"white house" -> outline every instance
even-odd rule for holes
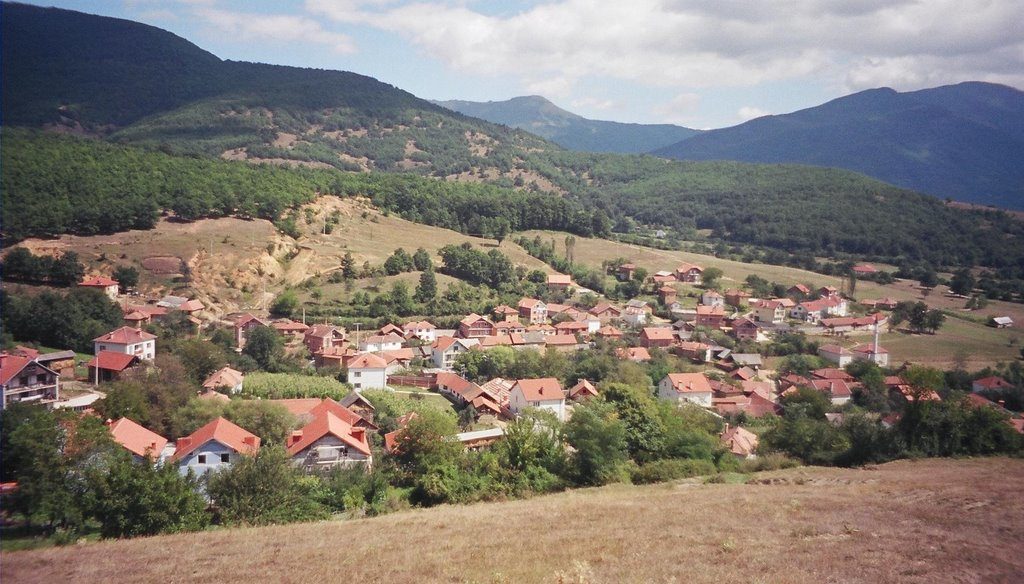
[[[852,349],[853,359],[872,361],[882,367],[888,366],[889,360],[889,352],[883,347],[875,343],[870,343],[857,346]]]
[[[119,282],[110,278],[99,276],[88,278],[81,282],[79,286],[101,290],[106,296],[112,300],[116,301],[119,289]]]
[[[678,403],[686,401],[706,407],[712,407],[712,389],[707,378],[702,373],[669,373],[658,383],[658,397]]]
[[[478,339],[466,339],[450,337],[440,337],[431,348],[432,360],[434,365],[439,368],[449,370],[453,367],[455,359],[461,354],[471,349],[471,347],[479,344]]]
[[[724,306],[725,302],[724,296],[713,290],[702,292],[701,299],[701,304],[707,306]]]
[[[144,331],[127,326],[124,326],[94,339],[94,354],[98,355],[101,351],[105,351],[133,355],[143,360],[153,361],[155,357],[155,344],[156,336]]]
[[[538,299],[528,298],[522,298],[518,304],[518,310],[520,318],[525,319],[532,324],[538,324],[546,322],[548,318],[548,309],[547,304]]]
[[[178,439],[172,460],[178,465],[179,471],[184,476],[191,470],[196,476],[201,476],[208,472],[226,468],[239,460],[241,456],[255,454],[260,447],[260,438],[220,416],[219,417],[187,436]]]
[[[433,343],[436,339],[436,327],[431,323],[427,321],[413,321],[403,325],[403,329],[407,338],[415,337],[424,342],[429,343]]]
[[[752,304],[754,320],[759,322],[780,323],[784,321],[786,314],[786,307],[785,303],[778,299],[772,300],[761,300]]]
[[[360,341],[359,346],[360,351],[370,352],[391,351],[397,350],[401,348],[404,339],[400,336],[393,333],[379,335],[371,335]]]
[[[518,414],[528,407],[532,407],[552,411],[560,421],[565,421],[565,394],[558,380],[554,378],[539,378],[535,379],[520,379],[513,385],[509,400],[509,408],[513,413]]]
[[[383,357],[370,353],[365,353],[353,359],[348,365],[348,380],[355,390],[374,389],[387,388],[387,371],[388,363]]]
[[[203,382],[202,387],[209,390],[225,389],[232,394],[236,394],[242,391],[244,379],[244,374],[230,367],[226,366],[212,374]]]
[[[625,309],[622,317],[624,321],[631,326],[636,327],[644,326],[647,322],[648,312],[642,308],[631,306]]]
[[[835,364],[839,367],[844,367],[854,360],[854,353],[848,349],[838,345],[830,344],[819,346],[818,353],[819,356]]]

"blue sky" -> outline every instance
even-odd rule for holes
[[[787,113],[863,89],[886,86],[905,91],[969,80],[992,81],[1024,89],[1024,2],[1017,0],[779,0],[775,2],[671,0],[562,0],[515,2],[488,0],[309,0],[289,2],[217,0],[68,0],[35,3],[136,20],[174,32],[224,59],[356,71],[430,99],[501,100],[520,95],[541,94],[566,109],[590,118],[643,123],[674,123],[697,128],[727,127],[764,114]]]

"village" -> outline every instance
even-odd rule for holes
[[[375,422],[375,405],[363,393],[383,390],[420,399],[426,394],[442,396],[459,416],[464,431],[449,437],[470,450],[486,449],[504,438],[506,425],[531,410],[547,411],[559,422],[570,420],[577,405],[601,396],[604,380],[583,377],[483,378],[467,374],[467,363],[496,349],[566,355],[598,351],[643,369],[656,360],[660,373],[648,379],[648,391],[660,401],[698,408],[720,421],[719,447],[739,459],[756,459],[763,425],[757,420],[783,415],[785,397],[806,389],[821,394],[833,408],[828,420],[839,422],[864,384],[850,372],[850,364],[869,363],[884,371],[885,399],[906,402],[942,399],[934,389],[918,386],[902,374],[914,364],[892,363],[879,338],[898,302],[887,298],[853,302],[836,288],[793,285],[783,297],[758,298],[738,287],[720,291],[704,282],[704,267],[685,263],[670,270],[639,274],[657,299],[611,302],[576,284],[568,274],[547,275],[547,299],[524,297],[515,305],[496,305],[488,314],[466,314],[454,329],[440,329],[428,320],[413,320],[353,331],[328,323],[309,323],[248,313],[225,315],[234,350],[240,354],[255,331],[272,331],[289,352],[308,356],[309,371],[338,373],[351,391],[341,399],[326,397],[271,398],[264,401],[284,406],[299,422],[283,443],[294,465],[311,473],[336,467],[372,466],[379,455],[401,451],[404,427],[418,414],[410,409],[388,433]],[[97,274],[81,281],[78,287],[98,290],[122,307],[124,325],[93,339],[94,352],[77,381],[75,355],[71,350],[44,353],[20,345],[2,354],[3,408],[24,402],[91,415],[106,386],[137,370],[154,366],[161,338],[147,330],[171,315],[201,336],[211,320],[201,320],[205,306],[197,300],[171,295],[149,303],[123,293],[116,280]],[[260,437],[220,416],[185,436],[164,437],[127,418],[105,420],[113,439],[137,459],[175,465],[182,474],[201,475],[225,468],[260,449]],[[217,402],[254,398],[246,390],[247,373],[226,365],[209,374],[195,398]],[[809,365],[793,367],[794,360],[773,362],[786,365],[773,370],[763,349],[785,337],[821,337],[824,342],[810,344]],[[1004,378],[992,376],[973,380],[970,404],[1005,411],[1015,431],[1024,434],[1024,419],[982,394],[1012,387]],[[628,283],[638,276],[635,264],[622,262],[609,268],[616,279]],[[890,428],[900,420],[898,409],[882,416],[881,423]],[[684,308],[682,293],[698,299],[695,307]],[[868,273],[875,268],[860,264],[857,269]]]

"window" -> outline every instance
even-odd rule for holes
[[[361,377],[361,371],[355,371],[354,373],[353,371],[353,376],[357,378]]]
[[[223,463],[230,463],[230,454],[228,453],[222,453],[220,456],[222,464]]]
[[[198,456],[198,464],[206,464],[207,460],[207,455],[205,454],[201,454],[199,455]]]

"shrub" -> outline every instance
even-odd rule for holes
[[[717,472],[715,464],[707,460],[693,459],[664,459],[651,462],[638,467],[632,471],[631,476],[632,482],[636,484],[647,484],[670,481],[693,476],[712,475]]]

